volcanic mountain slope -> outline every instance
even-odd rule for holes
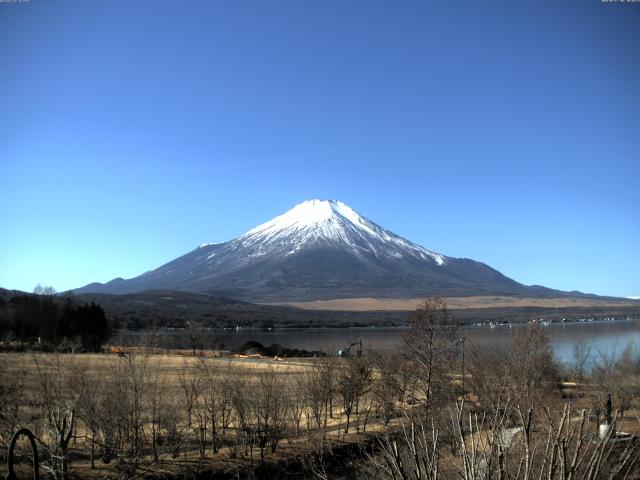
[[[206,244],[156,269],[131,279],[116,279],[104,284],[94,283],[78,289],[76,293],[130,293],[153,289],[179,290],[221,295],[255,301],[267,302],[359,297],[418,297],[430,294],[449,296],[484,295],[510,295],[551,296],[566,293],[535,286],[527,287],[505,276],[485,264],[468,259],[448,257],[413,243],[370,221],[339,201],[309,200],[297,205],[286,213],[252,229],[236,239],[221,244]]]

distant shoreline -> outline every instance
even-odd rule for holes
[[[242,327],[238,330],[231,328],[205,328],[206,332],[230,334],[235,331],[242,332],[253,332],[266,333],[280,331],[298,331],[302,332],[336,330],[350,330],[355,331],[378,330],[410,330],[410,324],[389,326],[381,325],[359,326],[331,326],[309,327],[291,327],[283,326],[266,329],[259,327]],[[606,320],[599,319],[581,321],[579,320],[569,320],[562,322],[555,321],[541,322],[544,326],[567,326],[619,323],[625,323],[640,322],[640,317]],[[188,332],[188,328],[165,328],[156,330],[148,329],[136,331],[123,329],[115,331],[112,338],[119,335],[152,335],[154,334],[179,336]],[[523,326],[533,322],[508,322],[502,323],[482,322],[484,323],[464,324],[456,325],[461,328],[466,329],[477,329],[482,328]]]

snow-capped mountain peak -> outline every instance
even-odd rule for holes
[[[258,235],[272,235],[278,232],[288,232],[305,230],[327,238],[339,239],[345,227],[350,227],[363,230],[369,234],[376,235],[375,230],[371,227],[375,225],[361,216],[347,205],[342,202],[334,200],[324,200],[314,199],[302,202],[283,214],[248,231],[242,238],[246,238]]]
[[[322,200],[315,199],[302,202],[283,214],[250,230],[237,240],[245,247],[250,247],[257,250],[256,256],[264,255],[287,245],[286,255],[294,254],[304,246],[313,243],[333,244],[350,249],[357,255],[371,254],[381,256],[398,258],[409,256],[424,259],[430,258],[438,265],[443,265],[446,257],[410,242],[377,225],[359,214],[343,202],[332,200]]]
[[[297,228],[308,228],[323,222],[329,221],[334,215],[340,215],[346,218],[356,220],[360,216],[344,203],[338,201],[313,199],[305,201],[295,206],[283,214],[248,231],[245,235],[249,235],[261,232],[270,229],[276,229],[281,230],[294,227]]]

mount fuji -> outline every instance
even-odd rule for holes
[[[238,238],[220,244],[206,244],[158,268],[131,279],[115,279],[105,284],[93,283],[76,290],[76,293],[132,293],[147,290],[175,290],[212,294],[259,302],[277,302],[360,297],[393,298],[410,298],[433,294],[447,296],[502,295],[553,296],[568,294],[537,286],[526,286],[511,279],[483,263],[468,259],[449,257],[420,246],[393,233],[362,216],[341,201],[310,200],[299,204],[285,213],[250,230]]]

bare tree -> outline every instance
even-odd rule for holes
[[[144,351],[143,354],[134,355],[130,354],[124,357],[125,363],[125,370],[127,374],[131,396],[131,426],[133,434],[133,456],[137,459],[141,452],[141,436],[143,431],[144,419],[142,410],[147,377],[147,369],[148,365],[149,351]]]
[[[514,336],[507,348],[507,358],[509,373],[512,380],[512,395],[521,406],[535,407],[543,404],[543,399],[551,394],[558,388],[559,372],[550,343],[549,339],[544,328],[535,322],[527,325],[521,335]]]
[[[257,422],[255,418],[255,409],[252,403],[251,398],[253,394],[248,383],[242,378],[238,378],[232,385],[231,399],[234,411],[235,425],[235,444],[231,451],[233,457],[238,447],[243,446],[245,455],[249,454],[252,466],[253,464],[254,429]]]
[[[90,435],[90,455],[91,469],[95,469],[96,438],[98,437],[100,399],[103,394],[104,383],[103,380],[91,375],[85,363],[80,363],[73,371],[71,386],[73,393],[77,399],[78,418],[84,423],[86,432]]]
[[[370,362],[362,357],[347,357],[343,366],[338,370],[337,388],[337,392],[342,401],[343,411],[346,418],[346,423],[344,433],[349,433],[350,422],[353,411],[357,413],[360,401],[369,386],[371,379],[371,369]]]
[[[396,401],[402,397],[401,389],[403,388],[401,375],[402,363],[402,359],[397,355],[392,352],[383,352],[381,353],[374,353],[371,358],[373,366],[375,367],[375,375],[372,387],[372,393],[375,403],[376,412],[381,416],[384,425],[386,426],[394,415]]]
[[[424,412],[428,414],[434,404],[446,400],[451,394],[451,383],[449,377],[454,360],[458,353],[459,338],[457,334],[457,329],[443,299],[438,297],[426,298],[410,317],[411,329],[404,338],[403,347],[403,354],[409,366],[414,366],[410,369],[411,379],[411,393],[414,401],[419,402],[424,406]]]
[[[498,414],[505,404],[512,396],[513,386],[510,367],[506,353],[502,348],[481,349],[471,343],[467,350],[467,370],[469,374],[467,381],[469,387],[477,399],[477,403],[481,410],[492,415]]]
[[[293,373],[289,374],[293,377],[292,381],[287,385],[286,396],[289,412],[294,424],[295,430],[294,432],[297,439],[300,435],[302,418],[306,408],[304,391],[306,386],[304,374]]]
[[[254,430],[260,450],[261,457],[261,461],[264,461],[264,451],[267,445],[270,444],[272,452],[275,452],[279,442],[283,435],[286,425],[287,401],[285,396],[286,392],[282,378],[270,367],[259,375],[257,389],[253,397],[253,408],[255,412],[254,416],[256,423]]]
[[[207,417],[204,422],[199,422],[205,426],[205,432],[206,434],[207,419],[208,421],[211,433],[211,447],[214,454],[218,451],[220,444],[219,440],[220,412],[220,408],[224,394],[222,388],[224,383],[220,381],[221,377],[217,370],[212,364],[204,358],[200,360],[198,367],[202,380],[202,406]],[[206,437],[203,442],[206,443]]]
[[[308,419],[313,419],[315,423],[315,427],[319,429],[326,425],[328,416],[331,416],[335,377],[335,368],[329,359],[314,363],[313,368],[308,371],[304,374],[304,392],[305,402],[309,411]]]
[[[43,286],[39,283],[33,288],[33,293],[37,295],[55,295],[56,293],[56,289],[51,286]]]
[[[580,341],[574,345],[573,352],[573,371],[575,375],[578,380],[584,380],[586,374],[589,368],[589,364],[591,363],[591,346],[584,341]]]
[[[69,371],[61,364],[59,354],[56,354],[53,362],[49,365],[42,365],[34,355],[34,361],[38,378],[39,393],[36,399],[36,404],[40,410],[41,425],[39,430],[42,443],[46,448],[48,460],[44,468],[55,478],[63,479],[67,477],[69,462],[69,445],[75,429],[77,396],[70,394],[69,381]]]
[[[202,352],[205,349],[208,337],[208,332],[200,322],[190,321],[185,330],[185,334],[191,348],[192,348],[194,357],[198,351]]]
[[[151,437],[151,448],[154,462],[158,462],[163,455],[169,455],[174,458],[178,457],[183,436],[181,428],[179,400],[167,392],[169,388],[165,377],[158,373],[153,373],[149,377],[145,399],[145,409],[149,432]]]
[[[141,348],[138,353],[129,353],[115,359],[105,380],[105,390],[100,400],[99,413],[97,422],[100,438],[101,456],[104,463],[109,463],[112,459],[117,459],[116,468],[121,478],[129,478],[135,475],[144,454],[144,426],[146,422],[145,412],[146,396],[148,384],[148,369],[149,349]]]
[[[183,367],[179,375],[179,383],[184,399],[184,405],[187,415],[187,426],[192,426],[192,414],[195,403],[200,393],[202,379],[200,373],[196,367],[190,364],[189,360],[185,358],[183,361]]]
[[[200,383],[200,390],[195,400],[193,411],[195,419],[195,424],[193,427],[193,431],[197,439],[199,458],[203,460],[206,454],[208,438],[208,431],[210,427],[210,405],[207,397],[204,393],[205,384],[204,379]]]

